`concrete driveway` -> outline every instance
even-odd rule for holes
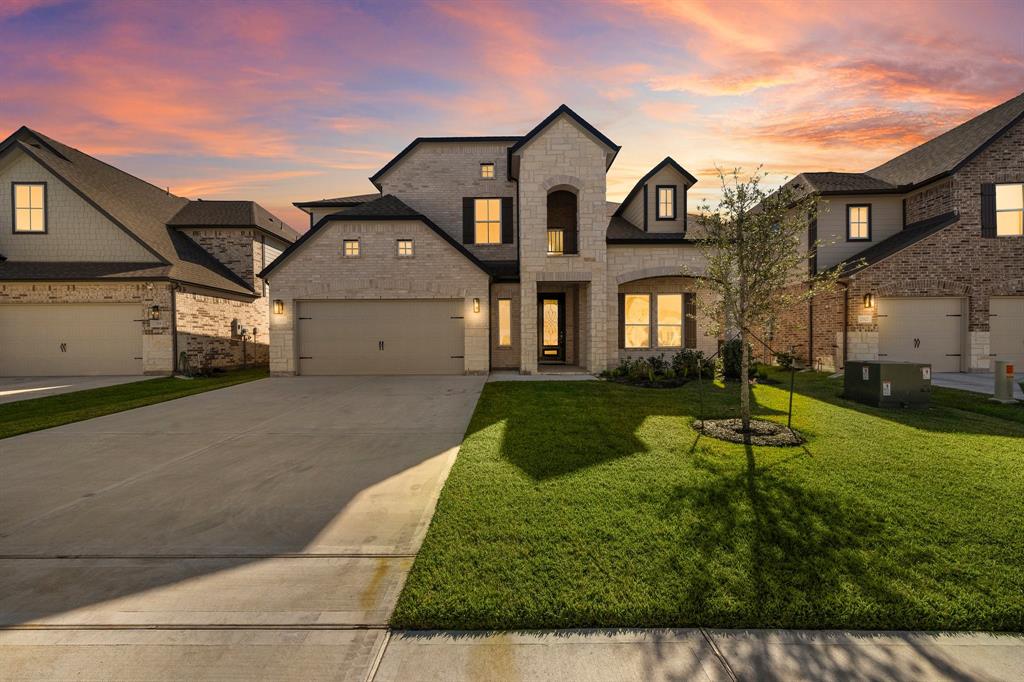
[[[385,625],[427,527],[438,494],[460,444],[484,381],[483,377],[308,377],[264,380],[0,441],[0,627],[0,679],[364,679],[385,638]]]
[[[78,391],[140,381],[155,378],[151,376],[77,376],[63,377],[0,377],[0,404]]]

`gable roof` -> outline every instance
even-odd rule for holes
[[[290,243],[298,238],[297,232],[256,202],[244,200],[192,200],[166,223],[174,227],[253,227]]]
[[[0,144],[0,155],[18,148],[59,178],[69,187],[153,255],[155,260],[167,266],[161,278],[252,296],[254,292],[249,285],[191,239],[166,224],[189,203],[188,199],[177,196],[73,148],[23,126]]]
[[[384,195],[378,199],[339,211],[324,217],[285,250],[272,262],[261,271],[258,276],[264,278],[274,269],[290,257],[293,253],[330,222],[341,221],[363,221],[367,220],[388,221],[420,221],[436,233],[485,273],[491,274],[487,266],[459,242],[428,218],[405,204],[393,195]]]
[[[686,237],[685,233],[675,232],[654,232],[644,231],[620,216],[614,216],[610,218],[608,227],[606,231],[606,243],[611,244],[684,244],[695,243],[694,239]],[[688,214],[687,218],[691,221],[699,220],[699,216]]]
[[[848,277],[895,254],[937,232],[958,222],[959,216],[954,212],[949,212],[909,225],[902,230],[854,255],[855,261],[847,263],[840,274],[844,277]]]
[[[612,160],[621,148],[578,114],[565,104],[561,104],[557,109],[550,114],[536,126],[518,140],[515,144],[510,147],[508,152],[510,156],[515,154],[552,123],[563,114],[567,115],[603,144],[610,148],[614,152]],[[610,159],[607,166],[611,165]]]
[[[643,185],[647,183],[650,179],[666,166],[670,166],[679,172],[683,177],[689,181],[691,186],[697,182],[697,179],[673,159],[669,155],[641,177],[616,209],[613,215],[620,216],[630,202],[642,189]]]
[[[340,208],[345,207],[354,206],[374,200],[381,197],[380,192],[369,194],[354,195],[343,197],[329,198],[300,202],[293,202],[293,206],[302,209],[324,207],[336,207]]]
[[[919,186],[953,172],[980,152],[1009,128],[1024,119],[1024,92],[1013,98],[867,172],[867,175],[898,186]]]
[[[511,143],[519,140],[520,136],[457,136],[453,137],[417,137],[393,158],[389,161],[369,179],[378,189],[382,191],[382,186],[379,181],[381,177],[420,144],[425,143],[449,143],[453,142],[470,143]]]

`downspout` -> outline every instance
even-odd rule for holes
[[[178,350],[177,327],[176,304],[176,296],[179,284],[173,282],[170,287],[171,299],[171,324],[172,346],[172,376],[178,371]]]
[[[843,286],[844,290],[843,328],[843,352],[842,357],[843,367],[839,369],[845,369],[848,359],[848,339],[849,285],[845,282],[838,282]]]
[[[813,349],[814,319],[814,314],[813,297],[808,300],[809,315],[808,336],[808,364],[813,370],[815,367]]]

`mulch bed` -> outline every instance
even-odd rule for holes
[[[705,435],[722,440],[731,442],[767,446],[794,446],[802,444],[806,441],[797,431],[789,429],[784,425],[765,420],[755,419],[750,419],[750,429],[748,433],[742,433],[742,420],[737,418],[730,419],[704,420],[696,420],[692,426]]]

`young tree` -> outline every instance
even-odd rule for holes
[[[750,404],[748,338],[752,328],[762,329],[787,309],[834,287],[840,270],[836,268],[820,274],[811,273],[808,265],[817,244],[803,244],[809,221],[815,219],[817,202],[813,194],[793,183],[787,184],[773,192],[767,192],[760,186],[765,177],[759,169],[745,180],[740,177],[740,169],[728,175],[719,170],[722,196],[715,211],[706,202],[700,207],[701,225],[698,244],[706,263],[700,282],[712,295],[710,308],[704,311],[712,327],[736,332],[741,343],[741,415],[743,432],[750,432]]]

